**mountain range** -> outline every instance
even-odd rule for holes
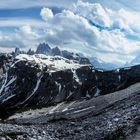
[[[137,56],[129,62],[128,61],[125,65],[126,67],[129,66],[127,67],[131,66],[138,65],[140,64],[140,56],[139,55]]]
[[[32,136],[36,137],[35,139],[41,138],[50,140],[59,138],[59,139],[67,137],[67,133],[69,133],[68,138],[73,137],[74,133],[75,140],[79,135],[80,137],[90,138],[90,136],[98,136],[94,140],[99,140],[99,138],[113,139],[123,135],[117,130],[119,129],[123,130],[126,137],[128,131],[136,129],[136,123],[139,122],[133,118],[139,118],[139,99],[140,65],[109,70],[98,68],[103,62],[94,58],[94,62],[89,61],[89,59],[77,54],[69,52],[65,50],[61,50],[57,47],[52,49],[48,44],[44,43],[39,45],[36,51],[30,50],[26,52],[20,50],[17,47],[14,52],[10,54],[0,54],[0,120],[1,129],[5,132],[0,134],[0,138],[5,138],[10,137],[10,140],[19,138],[20,137],[31,140]],[[111,122],[112,127],[111,127],[105,123]],[[99,125],[100,129],[93,128],[93,126],[98,126]],[[52,129],[47,129],[49,124]],[[84,120],[81,126],[80,120]],[[11,125],[15,125],[11,129]],[[122,114],[119,116],[116,114]],[[66,124],[70,124],[67,127]],[[59,126],[60,130],[57,130]],[[50,135],[47,135],[48,131]],[[93,62],[95,66],[92,65]]]
[[[58,47],[53,47],[55,48],[50,47],[47,43],[40,43],[37,48],[36,51],[34,51],[30,49],[26,52],[25,51],[21,51],[19,48],[15,48],[15,52],[12,53],[13,56],[17,56],[19,54],[27,54],[31,55],[36,54],[43,54],[53,56],[61,56],[68,59],[74,60],[81,64],[92,64],[95,68],[108,69],[106,70],[114,69],[118,67],[120,67],[116,64],[108,63],[103,61],[98,58],[94,57],[89,57],[91,58],[84,57],[84,55],[82,54],[71,52],[70,52],[66,50],[62,50]]]
[[[96,68],[89,63],[79,63],[79,57],[71,57],[68,59],[70,55],[66,55],[67,58],[58,55],[52,57],[52,50],[47,46],[51,55],[45,54],[40,54],[40,47],[38,48],[36,53],[33,55],[24,54],[20,54],[16,56],[6,55],[0,55],[0,69],[1,73],[0,82],[0,109],[3,113],[0,114],[0,117],[6,117],[20,109],[26,106],[32,106],[36,105],[58,103],[64,101],[72,101],[77,100],[81,98],[90,98],[110,93],[115,91],[120,90],[136,82],[140,81],[140,67],[138,66],[124,68],[107,71],[108,70],[98,69]]]

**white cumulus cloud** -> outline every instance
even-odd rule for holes
[[[27,25],[20,27],[19,30],[20,34],[24,36],[26,39],[26,36],[29,40],[29,38],[34,39],[38,39],[39,37],[39,36],[36,32],[32,30],[31,26]]]
[[[13,32],[0,32],[0,51],[3,52],[14,50],[16,47],[20,48],[24,50],[28,50],[29,48],[36,49],[37,45],[43,41],[44,41],[44,35],[40,35],[36,32],[38,31],[32,28],[32,27],[28,25],[23,25],[25,26],[22,26]]]
[[[53,18],[54,15],[53,14],[52,10],[48,8],[45,8],[41,9],[40,15],[41,15],[43,19],[47,21],[48,19]]]
[[[73,4],[72,8],[70,9],[73,11],[81,16],[82,16],[89,19],[90,20],[100,25],[109,27],[112,23],[111,18],[110,20],[109,14],[106,9],[105,9],[98,3],[94,3],[84,2],[80,0],[77,3]]]
[[[129,32],[134,29],[132,28],[131,27],[132,21],[128,21],[129,17],[127,16],[125,19],[125,15],[121,15],[121,12],[127,13],[127,11],[123,11],[122,9],[116,12],[109,9],[104,8],[99,4],[92,4],[88,2],[84,2],[80,1],[74,5],[74,8],[70,8],[69,10],[63,10],[62,12],[55,15],[50,19],[46,21],[47,28],[46,30],[48,31],[46,36],[46,40],[50,43],[55,45],[59,45],[65,49],[74,50],[84,54],[89,57],[96,56],[100,57],[105,60],[103,61],[111,62],[115,62],[124,63],[132,58],[136,52],[140,51],[139,46],[140,48],[140,42],[138,41],[129,40],[127,37],[125,32],[122,32],[122,28],[126,28],[127,32]],[[109,28],[101,30],[100,28],[93,25],[89,22],[89,19],[98,24],[102,27],[106,26]],[[118,22],[118,26],[119,27],[115,28],[112,26],[117,26],[117,21]],[[112,53],[112,57],[106,58],[111,55]],[[130,13],[129,10],[128,13]]]

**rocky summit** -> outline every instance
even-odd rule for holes
[[[93,68],[95,67],[90,64],[79,64],[79,61],[65,58],[61,56],[53,56],[42,54],[26,55],[28,54],[20,54],[15,57],[3,54],[0,57],[0,118],[2,119],[1,123],[0,138],[21,139],[29,139],[33,136],[37,139],[84,139],[119,139],[129,137],[131,133],[139,127],[134,124],[139,122],[139,99],[140,65],[107,71],[107,70]],[[9,131],[13,124],[15,127]],[[129,134],[125,131],[129,130]],[[29,132],[34,129],[34,132]],[[35,128],[37,124],[37,128]]]

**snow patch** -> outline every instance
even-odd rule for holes
[[[55,81],[56,84],[59,88],[59,93],[60,93],[62,88],[60,83],[56,82]]]
[[[97,97],[100,95],[100,91],[97,87],[97,90],[94,96]]]
[[[86,66],[84,65],[78,64],[76,63],[72,60],[67,59],[60,56],[50,56],[41,54],[31,55],[23,54],[19,54],[21,55],[16,56],[16,58],[18,61],[16,63],[20,61],[26,61],[33,62],[37,63],[41,68],[42,66],[42,68],[47,66],[49,71],[52,72],[63,70],[68,69],[76,69],[81,67],[82,66]],[[15,65],[14,63],[13,66]]]
[[[75,70],[73,69],[72,69],[74,80],[75,78],[75,81],[79,83],[80,85],[81,83],[78,76],[77,75]]]
[[[30,96],[27,97],[26,100],[25,100],[21,103],[19,104],[22,104],[29,100],[36,92],[38,89],[41,82],[41,80],[43,76],[40,76],[40,77],[37,82],[35,87],[30,95]]]
[[[13,63],[10,67],[14,67],[17,63],[21,61],[22,60],[17,60],[17,61]]]
[[[121,79],[121,75],[118,75],[119,82]]]
[[[17,78],[18,77],[14,77],[4,86],[7,87],[13,83]]]
[[[8,72],[6,72],[5,76],[5,80],[0,90],[0,96],[2,92],[3,91],[7,82],[8,76]]]
[[[53,114],[55,110],[59,108],[63,103],[64,105],[64,102],[60,103],[49,111],[49,114]]]
[[[132,67],[128,67],[124,68],[124,70],[130,70],[131,68]]]
[[[74,113],[78,113],[91,109],[96,107],[94,106],[90,106],[92,107],[85,108],[80,110],[74,111]]]
[[[70,91],[69,94],[66,99],[67,99],[73,95],[73,92]]]
[[[15,96],[17,96],[13,94],[11,95],[6,98],[2,100],[2,104],[3,103]]]
[[[62,110],[62,112],[64,112],[68,110],[70,106],[71,106],[77,101],[74,101],[70,103],[67,107]]]

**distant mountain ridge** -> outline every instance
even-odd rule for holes
[[[53,56],[61,56],[65,58],[70,60],[74,60],[78,62],[80,64],[91,64],[88,58],[80,56],[79,54],[67,51],[68,50],[60,50],[58,47],[52,48],[47,44],[45,43],[40,43],[42,44],[38,44],[40,45],[38,46],[36,51],[35,54],[43,54]]]
[[[79,54],[67,51],[68,50],[60,50],[58,47],[52,48],[46,43],[40,43],[37,48],[36,51],[34,51],[30,49],[26,52],[25,51],[21,51],[19,48],[15,48],[15,52],[12,52],[12,55],[15,57],[20,54],[26,54],[31,55],[38,54],[42,54],[50,56],[60,56],[70,60],[74,60],[76,63],[83,64],[91,64],[89,59],[85,57],[79,55]]]
[[[140,63],[140,55],[137,56],[131,61],[125,64],[127,65],[124,66],[130,66],[139,65]]]
[[[36,51],[34,51],[31,49],[30,48],[27,52],[23,51],[22,51],[18,48],[15,49],[15,52],[12,53],[13,56],[16,56],[20,54],[26,54],[30,55],[39,54],[43,54],[53,56],[61,56],[65,58],[70,60],[74,60],[76,62],[80,64],[92,64],[95,68],[108,69],[108,70],[110,69],[114,69],[118,67],[118,65],[110,63],[107,63],[103,61],[98,58],[94,57],[94,56],[89,58],[85,57],[81,54],[76,53],[67,51],[68,50],[62,50],[58,47],[51,48],[47,43],[40,43],[37,48]]]
[[[98,58],[94,57],[89,59],[91,63],[91,65],[92,63],[95,68],[99,68],[108,70],[115,69],[119,67],[117,64],[109,63],[103,61]]]

